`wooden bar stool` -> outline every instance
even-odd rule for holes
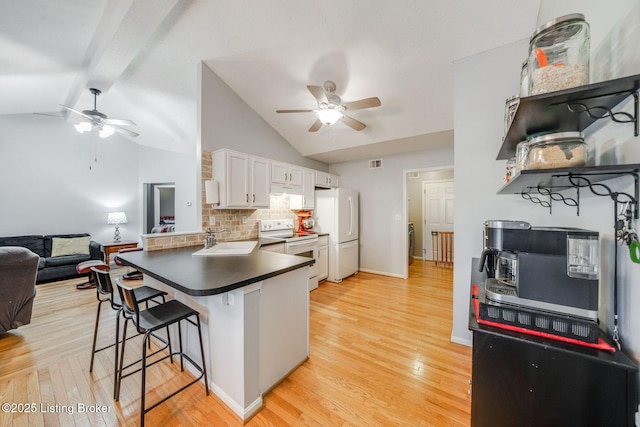
[[[165,303],[140,311],[139,302],[134,289],[123,284],[120,280],[116,279],[117,286],[123,303],[122,313],[125,318],[118,372],[116,397],[118,401],[122,379],[141,370],[141,417],[140,426],[144,426],[145,414],[170,398],[204,378],[206,395],[209,394],[199,312],[176,300],[171,300]],[[169,354],[147,365],[147,342],[152,333],[161,329],[168,328],[171,324],[177,324],[180,351],[173,354],[180,355],[181,372],[184,371],[184,358],[199,371],[200,375],[192,381],[147,408],[145,404],[146,374],[147,367],[173,356],[170,349]],[[129,321],[133,322],[139,334],[143,334],[142,351],[142,358],[135,363],[141,362],[141,367],[127,374],[123,374],[123,363],[126,344],[127,325]],[[183,352],[182,341],[181,322],[184,320],[197,327],[199,339],[202,366],[198,365],[195,361]],[[190,318],[195,317],[195,321]]]
[[[122,303],[119,293],[115,293],[108,270],[102,269],[97,266],[90,267],[96,280],[96,295],[99,302],[96,315],[89,373],[92,372],[95,354],[108,348],[115,347],[114,378],[114,399],[116,391],[118,362],[118,345],[120,341],[119,325],[120,317],[118,313],[116,320],[115,343],[98,349],[96,347],[101,309],[103,303],[108,302],[112,309],[119,312],[122,308]],[[148,302],[152,301],[159,305],[165,302],[166,292],[158,290],[148,286],[142,286],[134,289],[138,303],[144,303],[148,309]]]

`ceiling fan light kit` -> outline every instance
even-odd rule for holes
[[[94,108],[91,110],[85,110],[79,111],[64,105],[60,105],[65,109],[84,118],[84,120],[74,125],[77,132],[81,133],[90,132],[95,129],[98,131],[98,135],[102,138],[106,138],[110,136],[116,131],[127,136],[133,137],[137,137],[139,134],[121,126],[137,126],[133,121],[126,119],[109,119],[107,115],[97,110],[97,96],[101,94],[101,90],[94,88],[89,88],[94,97]]]
[[[335,94],[336,85],[333,81],[327,80],[322,87],[318,86],[308,85],[307,87],[318,103],[318,108],[313,110],[309,109],[285,110],[276,110],[277,113],[289,113],[312,112],[316,114],[317,119],[309,129],[309,132],[315,132],[319,130],[322,125],[330,126],[340,121],[355,130],[360,131],[367,127],[364,123],[344,114],[344,111],[362,109],[376,107],[381,105],[379,98],[374,97],[346,103],[342,103],[340,97]]]
[[[317,110],[314,110],[318,119],[324,124],[328,126],[335,124],[339,120],[344,116],[341,109],[337,108],[329,107],[321,108]]]

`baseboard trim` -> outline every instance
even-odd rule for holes
[[[472,340],[471,340],[464,338],[458,337],[453,335],[450,337],[450,341],[457,344],[464,345],[468,347],[472,347]]]

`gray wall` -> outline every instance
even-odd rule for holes
[[[63,118],[24,114],[26,115],[0,115],[0,177],[3,183],[0,189],[0,236],[33,234],[89,232],[95,240],[103,242],[112,241],[114,227],[107,224],[107,213],[113,211],[124,211],[129,222],[120,226],[122,240],[137,240],[138,226],[137,184],[138,168],[137,144],[115,134],[106,139],[90,134],[80,134]]]
[[[293,147],[252,109],[222,80],[203,62],[201,66],[202,71],[201,80],[202,91],[201,100],[201,151],[213,151],[225,148],[314,169],[328,172],[328,165],[302,156],[297,150]]]
[[[452,335],[453,341],[470,343],[471,335],[467,328],[470,285],[471,257],[478,257],[482,248],[482,222],[487,219],[516,219],[528,221],[535,225],[574,226],[599,231],[601,240],[601,262],[600,321],[605,330],[612,327],[613,232],[612,203],[609,198],[592,196],[588,191],[581,192],[580,216],[576,216],[575,208],[555,204],[553,215],[549,215],[548,211],[517,196],[495,195],[502,184],[505,162],[495,160],[502,139],[504,106],[505,99],[518,91],[519,67],[528,50],[528,39],[457,61],[454,66],[455,191],[456,195],[454,291],[454,321]],[[596,32],[592,31],[592,59],[595,64],[601,58],[607,58],[610,63],[608,69],[627,74],[640,73],[640,61],[636,60],[639,38],[640,6],[637,2],[603,2],[591,1],[544,2],[539,24],[568,11],[555,8],[572,4],[571,12],[583,12]],[[640,163],[640,139],[633,137],[632,126],[603,121],[587,129],[588,142],[600,162],[607,158],[619,163]],[[640,290],[633,279],[640,273],[640,267],[623,255],[620,261],[620,322],[622,341],[627,350],[637,361],[640,350],[640,330],[632,326],[640,323]],[[631,191],[630,185],[624,178],[609,182],[615,191]],[[591,81],[601,81],[603,76],[595,72]],[[547,10],[555,15],[548,17]]]
[[[360,270],[400,277],[405,277],[407,270],[407,223],[404,219],[406,204],[404,200],[403,189],[406,179],[405,170],[452,166],[453,162],[453,146],[417,152],[383,157],[383,168],[370,170],[368,160],[364,160],[340,163],[331,165],[331,172],[340,175],[340,186],[356,189],[360,192]]]
[[[194,153],[186,154],[154,149],[147,147],[140,147],[138,167],[139,171],[138,182],[138,198],[140,229],[142,233],[143,215],[143,183],[164,183],[171,182],[175,184],[175,214],[176,220],[175,231],[201,231],[201,225],[200,199],[197,184],[199,180],[198,175],[199,171],[194,147]]]

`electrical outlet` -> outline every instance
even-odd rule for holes
[[[228,305],[233,306],[235,301],[234,295],[232,293],[228,293],[228,296],[227,301]]]
[[[248,219],[248,217],[246,216],[242,216],[242,223],[245,224],[246,224],[246,223]]]
[[[209,222],[210,226],[214,226],[215,224],[215,217],[214,215],[210,215],[209,218]]]

